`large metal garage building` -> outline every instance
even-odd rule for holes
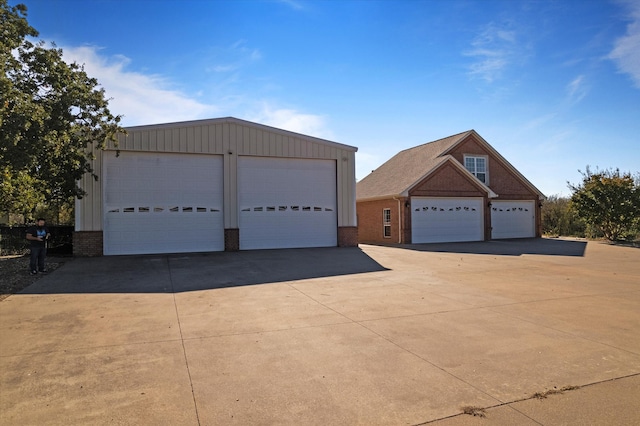
[[[87,195],[76,202],[76,219],[74,239],[74,254],[83,256],[248,250],[274,248],[357,246],[357,230],[355,206],[355,154],[357,148],[233,118],[212,119],[126,128],[128,135],[119,135],[119,157],[114,148],[97,152],[93,166],[99,180],[87,176],[80,182]]]

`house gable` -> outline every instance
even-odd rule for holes
[[[442,196],[461,197],[486,196],[487,192],[480,187],[477,183],[470,180],[474,178],[449,162],[445,162],[436,170],[412,188],[409,192],[409,196]]]
[[[472,133],[449,149],[446,153],[452,156],[459,162],[464,165],[464,155],[471,155],[486,156],[488,159],[488,169],[489,179],[488,186],[501,197],[512,197],[528,199],[537,198],[542,195],[527,181],[516,172],[514,168],[487,143],[474,133]]]

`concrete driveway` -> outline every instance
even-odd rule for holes
[[[0,302],[0,424],[245,425],[262,424],[285,425],[388,425],[597,424],[640,424],[640,249],[583,241],[545,239],[408,246],[282,250],[184,255],[76,258],[22,292]]]

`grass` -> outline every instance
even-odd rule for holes
[[[486,417],[486,413],[484,408],[478,407],[469,406],[465,406],[461,408],[463,414],[470,415],[477,417],[485,418]]]

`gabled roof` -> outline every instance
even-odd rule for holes
[[[269,132],[297,138],[312,142],[330,146],[349,151],[356,152],[359,148],[328,140],[307,135],[286,130],[258,123],[240,119],[233,117],[222,117],[220,118],[203,119],[187,121],[156,124],[133,126],[124,128],[129,132],[133,132],[141,130],[164,129],[192,127],[220,124],[234,124],[242,126],[251,127]]]
[[[431,174],[447,163],[454,165],[472,182],[481,190],[487,193],[490,198],[499,197],[494,192],[471,173],[458,161],[449,154],[456,146],[472,135],[489,152],[517,176],[534,192],[543,198],[543,194],[536,188],[474,130],[464,132],[401,151],[356,184],[357,200],[393,197],[397,196],[406,197],[411,189]]]

